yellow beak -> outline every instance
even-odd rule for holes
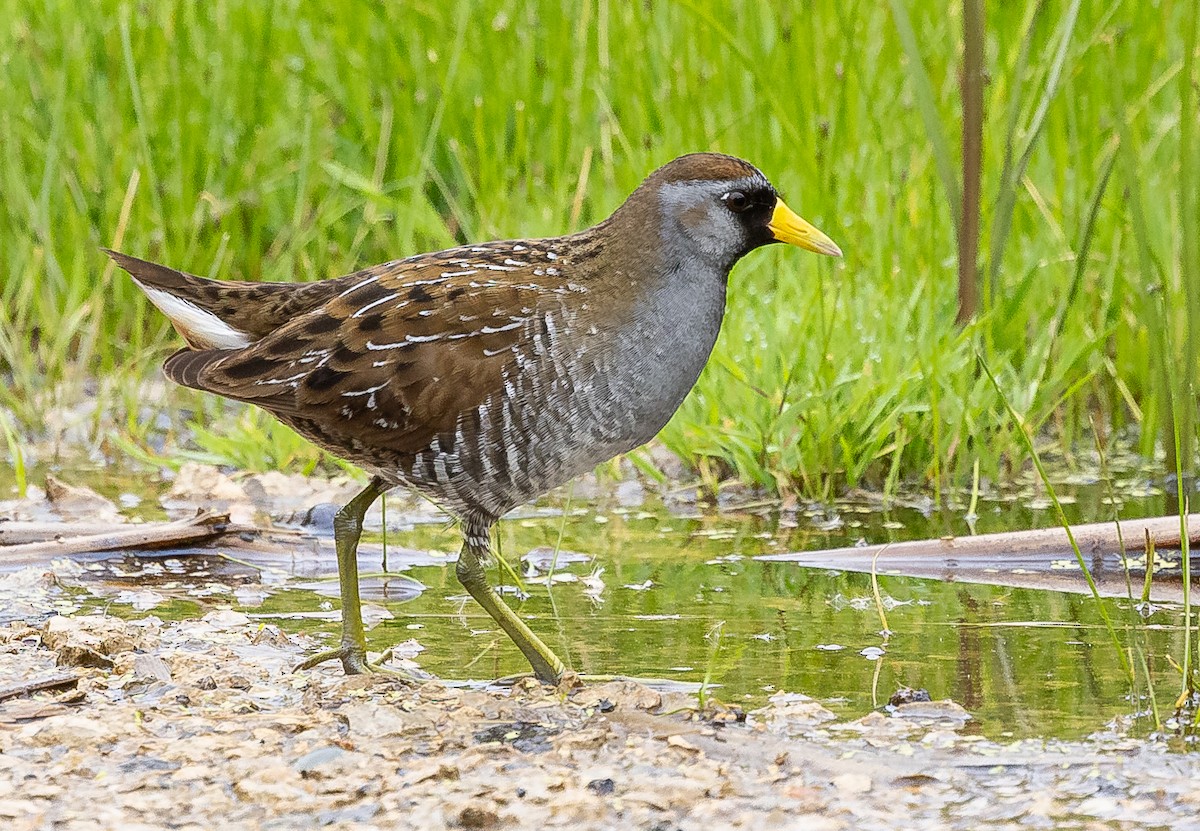
[[[842,251],[829,237],[792,211],[781,199],[777,199],[775,208],[767,227],[777,241],[788,243],[819,254],[838,257],[842,257]]]

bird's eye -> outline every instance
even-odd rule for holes
[[[740,191],[732,191],[723,195],[722,199],[726,206],[734,213],[742,213],[750,207],[751,202],[748,196],[744,193]]]

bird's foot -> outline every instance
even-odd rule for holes
[[[513,687],[521,683],[542,683],[553,686],[565,691],[590,683],[603,683],[616,680],[622,680],[623,676],[607,675],[590,675],[578,674],[567,669],[556,681],[548,681],[541,679],[534,673],[520,673],[499,678],[492,682],[492,686],[503,687]]]
[[[341,660],[346,675],[367,674],[380,674],[414,683],[421,683],[433,677],[427,673],[417,670],[384,666],[393,654],[390,648],[383,653],[376,662],[368,660],[365,649],[353,644],[344,644],[336,648],[324,651],[312,656],[294,667],[293,672],[310,669],[330,660]]]

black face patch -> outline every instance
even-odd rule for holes
[[[734,188],[722,195],[722,202],[724,206],[746,230],[747,251],[776,241],[768,226],[778,200],[778,195],[770,186],[745,189]]]

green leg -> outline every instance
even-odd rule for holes
[[[557,684],[564,672],[564,664],[496,593],[487,582],[484,564],[489,553],[490,521],[468,520],[463,523],[464,545],[457,562],[456,573],[461,584],[507,634],[529,661],[537,678],[548,683]]]
[[[339,648],[320,653],[299,665],[296,669],[307,669],[332,658],[340,658],[346,674],[357,674],[373,670],[366,660],[366,644],[361,612],[361,604],[358,580],[357,553],[365,513],[379,496],[387,490],[387,486],[378,478],[373,478],[368,485],[336,514],[334,520],[334,531],[341,599],[342,634]]]

